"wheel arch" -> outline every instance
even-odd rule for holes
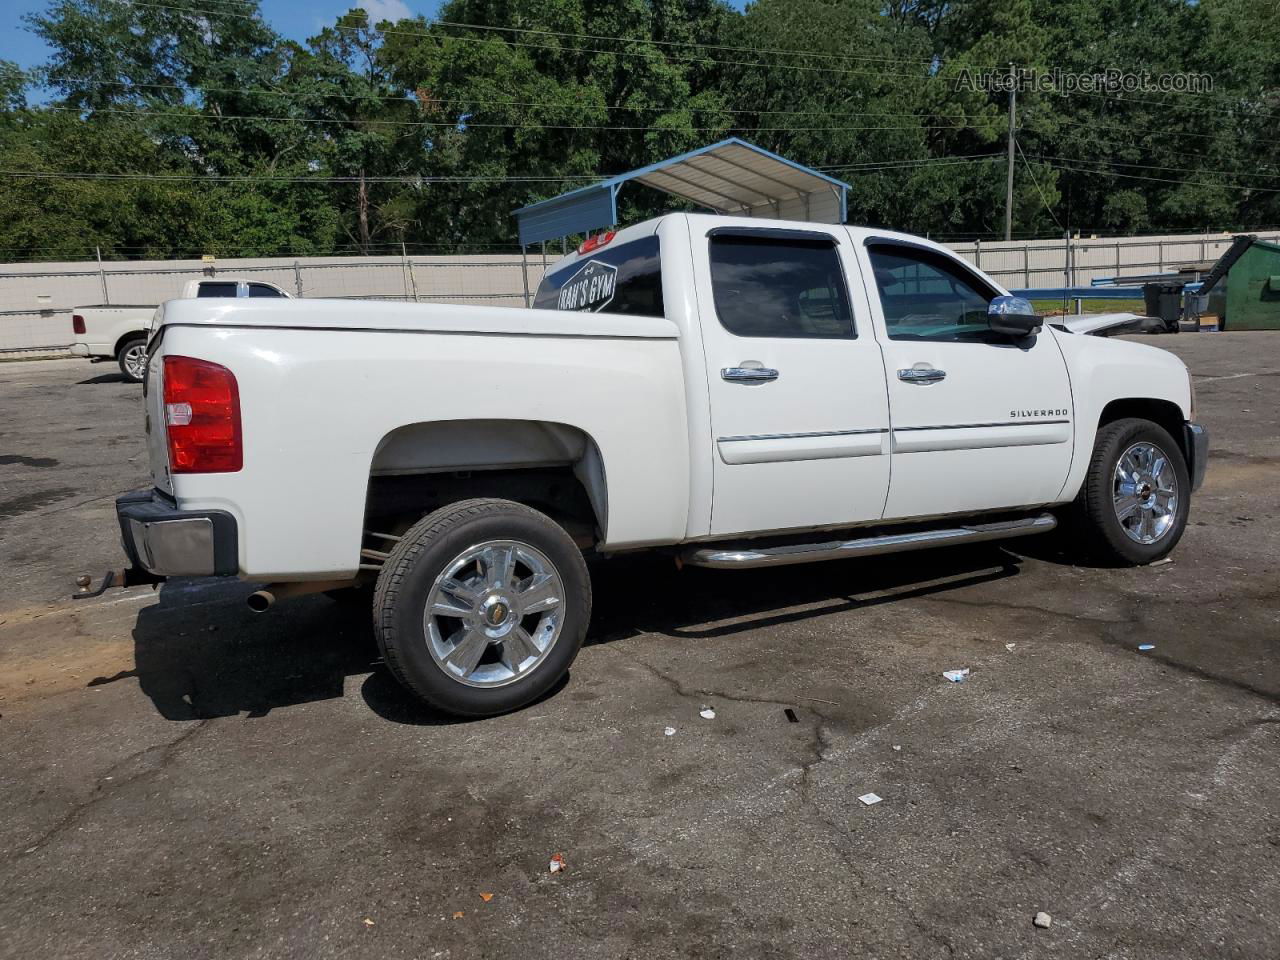
[[[114,345],[112,351],[112,356],[118,360],[126,344],[132,340],[139,339],[146,342],[147,333],[145,329],[134,329],[126,332],[119,336]]]
[[[609,502],[605,458],[594,438],[581,427],[557,421],[526,419],[454,419],[405,423],[386,432],[377,443],[371,459],[365,509],[366,522],[399,513],[404,516],[420,511],[422,515],[457,500],[483,496],[502,497],[539,509],[571,529],[578,541],[603,539],[608,528]]]
[[[1190,464],[1190,452],[1187,448],[1187,439],[1183,427],[1185,420],[1181,407],[1169,400],[1145,397],[1126,397],[1112,400],[1105,405],[1099,416],[1094,435],[1108,425],[1120,419],[1133,418],[1148,420],[1165,429],[1177,444],[1185,462]]]

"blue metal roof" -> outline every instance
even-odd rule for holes
[[[739,138],[731,138],[515,210],[521,246],[612,226],[617,223],[617,195],[622,185],[632,180],[683,198],[720,213],[822,222],[843,223],[846,217],[848,184],[793,162]]]

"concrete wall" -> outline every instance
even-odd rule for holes
[[[375,257],[230,259],[207,263],[198,260],[162,261],[29,263],[0,265],[0,352],[66,347],[71,340],[71,311],[78,306],[100,304],[156,304],[174,297],[189,280],[204,277],[245,277],[269,281],[296,295],[307,297],[389,299],[429,302],[479,303],[518,306],[524,305],[525,275],[518,254],[438,257]],[[530,255],[527,282],[535,290],[543,272],[540,256]]]
[[[102,303],[156,304],[175,295],[189,279],[212,276],[243,276],[267,280],[301,296],[523,305],[526,278],[518,254],[439,257],[268,258],[220,260],[210,265],[198,260],[11,264],[0,266],[0,352],[62,349],[71,339],[71,308]],[[1231,233],[1105,238],[1055,239],[991,243],[956,243],[947,245],[1010,288],[1086,285],[1094,278],[1157,273],[1217,258],[1231,244]],[[529,290],[535,290],[543,271],[541,257],[531,254],[527,273]],[[1264,234],[1264,238],[1280,241],[1280,235]]]

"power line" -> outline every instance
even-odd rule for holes
[[[930,80],[941,79],[935,72],[940,60],[896,57],[873,57],[844,54],[819,53],[791,48],[760,48],[688,41],[660,40],[649,38],[563,32],[536,28],[525,28],[465,23],[440,19],[420,18],[425,25],[471,30],[657,46],[699,48],[766,56],[789,55],[817,59],[880,63],[916,63],[929,70],[928,75],[887,73],[883,69],[862,71],[809,67],[800,65],[726,60],[710,57],[676,57],[684,63],[707,59],[719,64],[763,67],[882,77],[891,76]],[[243,19],[256,19],[261,11],[243,12],[233,10],[188,8],[136,0],[122,0],[131,6],[174,11],[179,13],[237,17]],[[439,41],[444,39],[467,42],[486,42],[477,38],[469,38],[390,28],[379,32],[383,35],[411,36]],[[1140,102],[1165,106],[1161,101],[1143,100],[1100,91],[1075,90],[1070,92],[1109,98],[1124,102]],[[570,47],[574,51],[625,56],[646,56],[635,52],[578,47]],[[565,48],[544,44],[530,44],[507,41],[508,45],[560,51]],[[1170,90],[1162,92],[1187,96],[1215,97],[1211,92]],[[357,30],[361,28],[334,23],[334,30]],[[244,3],[243,9],[248,9],[247,0],[224,0],[224,2]],[[216,3],[220,0],[205,0],[206,3]],[[988,69],[997,69],[997,65],[989,65]],[[1218,108],[1218,112],[1235,113]]]
[[[917,125],[833,127],[825,126],[738,127],[731,125],[705,126],[687,126],[656,124],[642,125],[507,123],[462,120],[454,121],[432,121],[368,119],[315,118],[282,116],[193,113],[132,109],[104,108],[90,111],[91,115],[102,114],[125,116],[138,119],[168,118],[222,122],[237,121],[279,122],[313,124],[366,125],[385,125],[420,128],[425,127],[463,130],[471,128],[533,130],[592,130],[618,132],[654,131],[711,133],[722,134],[730,130],[758,133],[823,132],[853,132],[903,130],[965,130],[970,125]],[[79,114],[85,112],[76,107],[47,107],[46,110]]]
[[[1214,187],[1253,191],[1263,193],[1280,193],[1280,188],[1266,188],[1248,184],[1196,181],[1144,176],[1135,174],[1128,174],[1117,171],[1094,168],[1061,165],[1036,157],[1037,162],[1041,162],[1052,168],[1067,171],[1098,175],[1102,174],[1121,178],[1180,185]]]
[[[1061,222],[1052,208],[1039,184],[1034,172],[1023,151],[1019,142],[1014,137],[1014,143],[1018,153],[1021,157],[1025,166],[1042,201],[1042,203],[1060,229],[1066,229]]]
[[[244,88],[231,88],[117,81],[102,81],[90,79],[48,78],[49,85],[77,85],[112,86],[130,89],[169,89],[187,93],[228,93],[243,96],[259,95],[291,99],[338,99],[348,103],[357,102],[416,104],[420,102],[408,94],[350,96],[343,94],[280,90],[272,87]],[[618,104],[602,104],[586,102],[562,103],[543,101],[515,101],[474,98],[432,98],[431,103],[555,109],[601,109],[610,111],[657,112],[673,110],[670,106],[637,106]],[[851,112],[822,109],[804,110],[766,110],[719,107],[691,108],[684,104],[678,109],[688,109],[700,113],[724,113],[729,114],[799,116],[815,115],[839,117],[925,117],[918,112]],[[929,116],[933,119],[968,119],[971,114],[940,114]],[[35,71],[13,71],[35,77]]]
[[[1232,177],[1263,177],[1271,179],[1280,178],[1280,171],[1271,173],[1251,173],[1244,171],[1235,171],[1166,166],[1122,161],[1114,159],[1102,160],[1091,160],[1087,159],[1041,155],[1046,160],[1074,163],[1087,163],[1124,166],[1147,170],[1153,170],[1221,175]]]
[[[725,66],[750,66],[813,73],[872,76],[877,78],[896,77],[925,80],[935,79],[934,74],[894,73],[883,70],[856,70],[754,61],[727,60],[713,57],[676,57],[671,58],[677,62],[694,63],[708,61]],[[557,52],[596,53],[614,56],[646,58],[662,53],[653,49],[647,53],[576,46],[569,47],[504,40],[507,46],[546,50]],[[123,0],[133,7],[167,10],[188,14],[235,17],[243,19],[256,19],[255,15],[237,13],[232,11],[185,8],[136,0]],[[390,28],[377,31],[384,36],[407,36],[440,42],[489,43],[488,39],[447,35],[442,36],[431,33]],[[655,41],[643,38],[610,37],[613,41],[631,44],[651,44]],[[357,31],[361,28],[337,23],[331,29]],[[806,56],[805,51],[788,51],[791,55]],[[429,25],[433,21],[423,20]]]
[[[817,59],[880,63],[915,63],[928,67],[933,65],[934,60],[899,57],[880,57],[803,51],[792,48],[759,48],[692,41],[684,41],[557,31],[541,28],[528,28],[466,23],[422,16],[421,21],[429,25],[483,31],[597,41],[614,41],[670,47],[687,47],[744,53],[775,55],[794,55]],[[214,4],[216,13],[231,13],[235,11],[220,11],[215,8],[223,3],[239,5],[243,7],[256,6],[255,0],[205,0],[205,4]],[[157,7],[164,9],[187,9],[152,3],[133,2],[129,5]]]
[[[213,174],[123,173],[0,170],[0,176],[37,179],[132,180],[165,181],[183,182],[188,181],[277,183],[396,183],[409,184],[495,182],[560,182],[587,179],[599,179],[598,175],[588,174],[537,177],[487,176],[446,176],[340,177],[231,175]]]
[[[954,157],[935,157],[896,161],[869,162],[819,167],[812,168],[821,172],[845,171],[858,172],[865,170],[872,172],[882,172],[895,169],[909,169],[916,166],[927,165],[947,165],[987,159],[1000,155],[996,153],[989,153]]]
[[[635,42],[640,42],[661,46],[681,46],[762,55],[795,55],[818,59],[841,60],[860,62],[902,63],[906,62],[916,63],[929,67],[933,66],[933,61],[893,57],[871,57],[842,54],[817,53],[784,48],[780,49],[758,48],[704,43],[693,41],[671,41],[642,38],[636,39],[602,35],[566,33],[541,29],[506,27],[474,24],[426,18],[427,23],[441,26],[486,31],[495,31],[528,35],[543,35],[574,39]]]
[[[83,171],[41,171],[0,169],[0,176],[13,178],[126,181],[244,183],[354,184],[362,182],[412,185],[442,183],[550,183],[583,180],[602,180],[616,175],[583,174],[546,176],[390,176],[342,177],[208,174],[91,172]],[[943,165],[986,159],[994,154],[956,157],[921,158],[917,160],[872,162],[817,168],[824,171],[885,172],[929,164]]]
[[[1090,128],[1093,132],[1098,132],[1099,118],[1083,121],[1055,115],[1054,121],[1074,126]],[[1211,140],[1219,140],[1229,136],[1236,138],[1228,131],[1212,134],[1203,134],[1192,131],[1178,130],[1176,135],[1180,138],[1186,137]],[[1139,133],[1146,136],[1161,136],[1167,139],[1170,132],[1166,129],[1159,130],[1139,128],[1126,124],[1124,133]],[[1280,140],[1260,138],[1250,138],[1250,143],[1280,144]],[[1104,133],[1100,133],[1108,142],[1112,142]]]
[[[1099,97],[1126,103],[1134,103],[1166,107],[1171,105],[1163,101],[1125,95],[1103,91],[1074,90],[1069,92],[1083,95]],[[1190,104],[1183,105],[1185,109],[1226,114],[1232,116],[1240,116],[1242,110],[1250,110],[1243,99],[1237,99],[1238,109]],[[1168,90],[1160,92],[1172,95],[1183,96],[1214,98],[1222,102],[1227,100],[1210,92]],[[1280,119],[1280,114],[1253,111],[1248,113],[1248,119]]]

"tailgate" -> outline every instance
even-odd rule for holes
[[[155,487],[172,496],[173,486],[169,468],[167,439],[164,426],[162,340],[153,337],[149,349],[147,371],[144,383],[145,430],[147,435],[147,443],[152,481]]]

